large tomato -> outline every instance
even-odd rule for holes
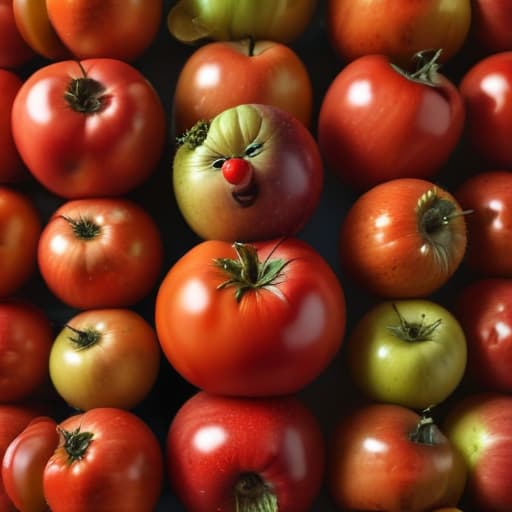
[[[37,260],[37,246],[42,227],[40,216],[30,196],[16,189],[7,187],[0,187],[0,297],[7,297],[18,291],[21,286],[25,284],[35,271]]]
[[[124,198],[76,199],[63,203],[52,215],[41,233],[38,245],[38,260],[40,273],[49,288],[62,302],[75,308],[85,309],[130,306],[145,298],[156,284],[163,262],[163,244],[158,227],[152,217],[135,202]]]
[[[310,510],[323,482],[325,453],[324,439],[316,418],[295,397],[255,398],[238,398],[213,395],[201,391],[188,400],[178,411],[172,421],[167,435],[166,456],[173,491],[189,512],[234,511],[253,511],[305,512]]]
[[[159,371],[160,349],[153,327],[140,315],[129,309],[91,309],[77,314],[71,318],[57,336],[52,346],[49,361],[49,371],[51,380],[56,390],[65,401],[76,409],[87,410],[96,407],[114,407],[130,409],[139,404],[148,394],[156,380]]]
[[[329,0],[327,10],[327,26],[332,46],[341,57],[347,61],[369,54],[386,54],[396,64],[405,66],[410,65],[412,57],[416,52],[426,49],[443,48],[443,60],[449,59],[458,53],[465,41],[470,28],[471,16],[471,0],[422,0],[399,2],[395,0]]]
[[[66,419],[59,424],[60,440],[57,448],[46,464],[43,475],[43,488],[45,497],[52,512],[153,512],[161,493],[163,478],[163,456],[158,439],[148,425],[133,413],[117,408],[96,408],[81,414],[77,414]]]
[[[187,252],[171,268],[161,284],[157,295],[155,309],[157,334],[165,354],[175,369],[194,385],[210,392],[232,395],[256,396],[285,394],[297,391],[315,379],[331,361],[341,345],[345,326],[345,302],[342,288],[333,270],[311,246],[297,239],[290,238],[280,241],[266,241],[253,245],[215,241],[202,242]]]
[[[57,195],[67,198],[124,194],[144,182],[153,172],[160,158],[165,140],[166,122],[164,109],[158,94],[142,73],[129,64],[119,60],[100,58],[81,61],[66,60],[40,67],[25,80],[14,101],[12,112],[12,132],[19,152],[27,167],[41,184]]]
[[[404,178],[389,181],[376,186],[359,196],[349,209],[342,222],[339,239],[339,249],[343,273],[374,295],[393,299],[402,298],[424,297],[430,295],[443,286],[458,268],[464,256],[467,242],[466,225],[464,213],[455,199],[448,191],[425,180]]]
[[[435,424],[429,414],[419,415],[410,409],[394,404],[363,404],[343,414],[333,431],[328,447],[329,458],[328,473],[328,485],[335,502],[344,510],[385,511],[425,511],[447,506],[456,506],[462,495],[467,477],[465,462],[448,439]]]
[[[213,42],[199,47],[187,60],[181,70],[176,83],[174,94],[174,113],[175,130],[178,135],[191,128],[199,119],[208,120],[225,110],[240,104],[255,103],[271,104],[288,111],[309,127],[313,105],[313,92],[311,80],[304,64],[297,54],[288,46],[272,41],[255,41],[246,39],[241,41]]]
[[[13,0],[0,0],[0,68],[6,68],[11,69],[18,68],[30,61],[35,55],[32,49],[23,38],[16,24],[13,8]]]
[[[447,78],[436,71],[435,54],[415,72],[407,74],[393,66],[385,55],[370,55],[358,58],[343,68],[330,84],[322,100],[318,120],[318,142],[327,167],[345,183],[357,190],[367,189],[381,182],[396,178],[413,177],[426,179],[437,174],[455,149],[462,135],[464,120],[463,102],[455,85]]]

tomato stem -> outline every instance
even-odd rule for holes
[[[70,336],[69,339],[80,348],[86,348],[97,343],[100,340],[101,336],[99,332],[93,329],[80,330],[73,327],[68,324],[67,323],[66,328],[70,329],[74,334],[76,336]]]
[[[94,113],[100,111],[103,107],[105,103],[105,87],[98,81],[88,77],[85,69],[79,60],[78,64],[81,70],[83,76],[78,78],[73,78],[70,82],[64,94],[64,97],[66,101],[74,111],[82,113]]]
[[[405,341],[414,342],[426,341],[430,340],[433,333],[439,326],[442,322],[441,318],[430,324],[425,324],[425,313],[422,314],[420,322],[410,322],[405,319],[394,302],[392,306],[398,317],[399,321],[399,325],[389,326],[386,328],[399,338]]]
[[[80,217],[76,220],[68,216],[62,215],[61,217],[69,223],[76,237],[82,240],[89,240],[94,238],[98,236],[101,232],[101,227],[96,223],[90,219],[85,217]]]
[[[235,503],[235,512],[278,512],[277,496],[271,490],[268,484],[265,483],[260,476],[254,473],[244,473],[238,480],[235,485],[234,491]]]
[[[438,61],[442,53],[442,49],[437,49],[435,50],[423,50],[414,54],[413,58],[417,63],[417,69],[413,72],[408,72],[393,63],[391,65],[393,69],[406,78],[424,85],[432,87],[437,87],[440,83],[438,71],[440,66]]]
[[[64,443],[63,447],[68,456],[68,465],[83,458],[88,448],[92,441],[94,436],[92,432],[81,432],[79,427],[73,431],[68,431],[59,427],[56,427],[64,439]]]
[[[431,408],[423,410],[419,421],[414,431],[409,434],[409,439],[416,443],[431,446],[435,446],[438,442],[439,432],[438,428],[435,424],[431,415]]]

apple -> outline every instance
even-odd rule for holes
[[[466,486],[466,493],[475,510],[481,510],[487,512],[510,512],[512,503],[512,396],[508,394],[479,392],[465,397],[448,412],[443,427],[444,432],[463,457],[468,468],[468,478]]]
[[[200,121],[179,140],[180,145],[176,151],[173,162],[173,186],[178,207],[189,226],[200,238],[240,242],[261,240],[293,235],[299,231],[310,218],[319,202],[323,181],[323,166],[318,146],[310,131],[291,114],[275,106],[259,104],[243,104],[223,111],[208,122]]]
[[[508,50],[512,50],[512,2],[509,0],[472,0],[472,37],[477,48],[483,49],[488,53],[495,53]]]

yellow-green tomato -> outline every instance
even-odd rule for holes
[[[447,309],[437,303],[427,300],[412,299],[406,300],[381,302],[365,313],[355,325],[347,342],[347,360],[353,380],[363,393],[373,400],[398,404],[415,409],[425,409],[443,402],[458,386],[465,372],[467,356],[467,351],[465,335],[459,323]]]
[[[97,309],[83,311],[74,316],[59,333],[54,341],[49,357],[49,371],[51,380],[57,392],[68,404],[77,409],[85,411],[97,407],[113,407],[130,409],[141,402],[151,390],[158,375],[160,360],[160,349],[154,328],[139,314],[129,309]]]

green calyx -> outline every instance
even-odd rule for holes
[[[186,145],[190,150],[193,150],[199,146],[201,146],[207,137],[210,125],[210,122],[205,120],[199,120],[193,127],[188,130],[182,135],[177,137],[176,140],[177,145],[180,146]]]
[[[69,431],[59,428],[58,429],[64,440],[64,443],[63,447],[68,457],[67,462],[71,464],[76,461],[81,459],[85,456],[86,452],[92,441],[94,436],[92,432],[81,432],[79,427],[73,431]]]
[[[428,408],[422,411],[420,419],[414,431],[409,434],[409,439],[416,443],[430,446],[434,446],[438,444],[439,435],[439,431],[431,415],[431,408]]]
[[[78,239],[85,240],[89,240],[93,239],[101,233],[101,227],[92,220],[88,218],[84,217],[79,217],[78,219],[74,219],[68,216],[62,216],[62,218],[68,222],[72,229],[74,234]]]
[[[105,88],[101,83],[94,79],[88,77],[86,72],[81,62],[78,63],[83,76],[71,80],[64,94],[64,99],[74,111],[86,114],[95,113],[101,110],[106,101]]]
[[[72,336],[69,336],[69,340],[79,349],[85,349],[97,343],[101,339],[101,335],[97,330],[93,329],[88,329],[82,330],[76,329],[70,325],[66,325],[66,328],[72,331]]]
[[[422,320],[414,322],[407,321],[400,312],[394,302],[392,306],[397,315],[400,323],[397,325],[388,326],[387,329],[393,334],[404,341],[413,342],[418,342],[431,340],[432,333],[439,327],[443,319],[439,319],[434,322],[429,324],[425,323],[425,314],[420,315]]]
[[[268,485],[262,480],[260,476],[254,473],[248,473],[241,475],[234,487],[235,507],[235,512],[278,512],[278,507],[277,498]]]
[[[391,65],[395,71],[410,80],[425,85],[432,87],[437,87],[440,83],[438,70],[439,70],[440,65],[438,61],[442,53],[442,49],[435,50],[423,50],[416,53],[413,58],[416,62],[416,69],[412,72],[408,72],[394,64]]]

